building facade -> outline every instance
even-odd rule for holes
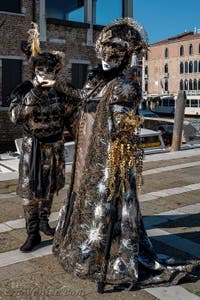
[[[68,80],[77,88],[81,88],[86,80],[88,71],[98,63],[94,49],[96,39],[102,27],[115,18],[123,17],[127,16],[132,17],[133,11],[133,0],[113,0],[111,1],[103,0],[22,0],[0,0],[0,37],[1,41],[0,46],[0,153],[10,150],[14,150],[14,139],[23,135],[20,126],[14,127],[9,120],[8,114],[9,98],[9,94],[16,85],[32,77],[32,69],[20,49],[21,42],[27,39],[27,32],[30,27],[32,21],[36,22],[39,26],[40,34],[41,47],[43,51],[57,50],[65,53],[65,64],[64,71]]]
[[[187,32],[150,45],[149,50],[143,62],[143,91],[144,97],[152,97],[158,95],[174,95],[176,96],[179,90],[185,90],[187,95],[199,95],[200,99],[200,32],[198,29],[197,32]]]

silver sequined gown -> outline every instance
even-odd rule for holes
[[[141,150],[138,146],[137,123],[130,121],[130,115],[134,120],[138,120],[137,113],[137,107],[140,100],[140,88],[137,82],[133,81],[127,74],[123,73],[105,78],[98,73],[89,79],[83,92],[85,99],[80,111],[79,122],[77,133],[74,165],[72,173],[71,184],[68,195],[60,211],[57,229],[54,240],[53,251],[61,264],[67,272],[75,274],[82,278],[88,278],[92,280],[100,280],[106,274],[106,281],[114,284],[133,283],[154,281],[154,283],[169,282],[177,268],[169,268],[159,260],[145,231],[142,219],[138,200],[136,184],[136,171],[142,157]],[[110,243],[109,255],[105,254]],[[157,276],[152,279],[152,274]],[[164,274],[159,278],[158,274]],[[104,269],[107,264],[107,270]]]

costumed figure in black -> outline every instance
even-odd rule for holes
[[[41,242],[41,237],[39,231],[41,231],[47,235],[53,236],[56,229],[49,226],[49,218],[54,194],[60,190],[65,184],[65,168],[64,145],[63,133],[65,125],[73,123],[71,119],[76,105],[76,100],[56,91],[53,87],[57,74],[63,66],[63,54],[60,52],[40,52],[39,34],[37,24],[33,23],[32,28],[28,31],[29,35],[28,42],[22,43],[22,49],[32,64],[34,69],[34,77],[32,81],[26,81],[21,84],[11,93],[10,116],[11,120],[15,123],[22,124],[24,133],[19,165],[19,182],[17,192],[23,199],[23,205],[28,237],[20,249],[23,253],[30,251]]]
[[[140,145],[139,133],[141,125],[141,119],[137,112],[139,103],[141,99],[141,89],[138,81],[132,73],[131,62],[134,64],[133,68],[137,68],[137,59],[147,47],[147,38],[142,26],[129,17],[115,20],[103,29],[96,43],[97,56],[102,60],[102,64],[91,72],[82,93],[85,97],[80,112],[77,132],[74,162],[70,187],[68,197],[60,211],[59,220],[54,238],[53,252],[57,256],[59,261],[66,271],[80,277],[98,281],[98,292],[103,293],[105,283],[137,285],[141,286],[149,283],[177,282],[177,273],[180,280],[191,269],[184,266],[168,266],[174,263],[173,259],[162,259],[157,255],[145,230],[138,201],[137,188],[140,184],[140,176],[142,168],[143,151]],[[57,88],[69,95],[72,91],[62,80],[57,82]]]

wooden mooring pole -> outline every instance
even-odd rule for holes
[[[185,104],[186,100],[186,96],[185,91],[179,91],[176,102],[175,114],[174,121],[173,135],[172,142],[171,151],[179,151],[181,146],[182,137],[182,133],[184,117]]]

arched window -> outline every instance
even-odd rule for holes
[[[166,78],[164,85],[165,91],[168,91],[168,80]]]
[[[169,54],[168,48],[165,48],[165,58],[168,58]]]
[[[180,47],[180,56],[183,56],[184,54],[184,46],[182,44]]]
[[[189,55],[192,55],[193,53],[193,45],[191,43],[189,46]]]
[[[148,75],[148,66],[145,66],[145,75]]]
[[[164,73],[168,73],[168,64],[165,64],[164,69]]]
[[[197,81],[198,80],[194,79],[193,84],[193,89],[196,90],[197,90]]]
[[[200,78],[198,81],[198,90],[200,90]]]
[[[181,78],[180,83],[180,90],[183,90],[183,80]]]
[[[200,60],[198,63],[198,72],[200,72]]]
[[[193,71],[193,62],[191,60],[189,63],[189,73],[192,73]]]
[[[185,73],[188,73],[188,62],[186,60],[185,65]]]
[[[193,86],[192,79],[189,79],[189,90],[193,90]]]
[[[198,51],[199,49],[198,53],[200,54],[200,42],[199,44],[199,48]]]
[[[189,80],[185,79],[184,84],[184,90],[188,90],[188,81]]]
[[[196,74],[198,70],[197,69],[197,61],[194,61],[194,71]]]
[[[180,64],[180,74],[183,74],[184,72],[184,65],[182,61]]]

